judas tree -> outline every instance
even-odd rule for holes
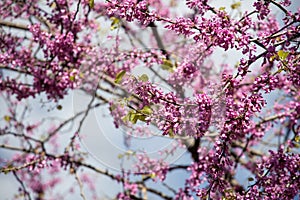
[[[1,178],[14,183],[12,199],[65,199],[77,197],[84,199],[98,199],[105,196],[115,199],[291,199],[299,196],[300,174],[299,144],[300,140],[300,54],[299,50],[300,16],[299,2],[287,0],[268,0],[223,2],[202,0],[171,1],[151,0],[45,0],[1,0],[0,5],[0,78],[1,108],[0,116]],[[113,138],[108,145],[118,147],[118,152],[105,146],[103,134]],[[96,116],[96,128],[85,126],[90,116]],[[111,191],[100,195],[99,191]]]

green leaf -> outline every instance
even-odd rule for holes
[[[70,76],[69,78],[73,83],[75,80],[75,76]]]
[[[127,154],[125,155],[134,155],[135,152],[131,150],[127,150],[125,153]]]
[[[115,17],[111,17],[110,19],[112,20],[110,29],[113,30],[118,28],[120,24],[120,19],[119,19]]]
[[[129,121],[133,123],[134,124],[136,124],[138,120],[145,122],[146,122],[146,119],[147,115],[152,113],[152,110],[147,106],[146,105],[143,109],[137,112],[133,110],[129,111],[129,113],[121,119],[125,122]]]
[[[151,179],[153,179],[157,176],[156,175],[155,173],[151,173],[150,176]]]
[[[174,134],[173,129],[169,129],[168,133],[170,138],[174,138]]]
[[[152,109],[148,106],[144,106],[142,110],[140,110],[141,113],[147,115],[153,114],[152,113]]]
[[[89,4],[90,8],[94,8],[94,0],[89,0]]]
[[[269,60],[271,61],[271,62],[275,60],[277,56],[276,57],[276,53],[275,55],[271,56]]]
[[[235,2],[237,3],[233,3],[231,6],[232,9],[237,9],[241,6],[241,2]]]
[[[146,116],[142,114],[137,114],[136,116],[138,120],[145,122],[146,122]]]
[[[10,116],[6,115],[5,114],[4,119],[6,122],[10,122],[11,118]]]
[[[174,72],[174,66],[171,61],[172,60],[164,59],[163,58],[163,63],[161,67],[162,67],[163,70],[166,70],[170,72]]]
[[[299,143],[300,141],[300,135],[296,135],[298,136],[295,136],[295,142]]]
[[[114,82],[117,84],[119,84],[121,81],[126,72],[127,71],[123,70],[121,71],[117,74]]]
[[[133,124],[137,124],[136,123],[138,119],[138,117],[136,113],[130,112],[129,113],[129,121],[133,123]]]
[[[289,54],[289,52],[286,52],[282,50],[279,50],[277,53],[279,57],[281,60],[285,60]]]
[[[129,114],[128,114],[122,118],[123,122],[125,123],[129,121]]]
[[[146,82],[150,79],[149,78],[146,74],[144,74],[140,76],[139,79],[140,80],[144,82]]]
[[[224,7],[220,7],[219,10],[221,11],[225,11],[226,8]]]

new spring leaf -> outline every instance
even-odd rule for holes
[[[89,0],[89,4],[90,8],[94,8],[94,0]]]
[[[117,84],[119,84],[121,81],[126,72],[127,71],[123,70],[121,71],[117,74],[114,82]]]
[[[285,60],[289,54],[289,52],[286,52],[282,50],[279,50],[277,53],[280,59],[281,60]]]

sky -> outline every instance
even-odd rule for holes
[[[120,173],[120,164],[119,155],[128,152],[128,149],[124,143],[124,135],[125,131],[122,129],[114,129],[113,120],[109,117],[108,106],[104,106],[93,110],[89,114],[84,123],[81,131],[82,137],[80,144],[89,154],[89,161],[97,166],[111,170],[114,173]],[[47,117],[58,117],[62,119],[67,119],[76,113],[85,109],[92,98],[87,96],[80,91],[70,91],[64,100],[59,102],[63,107],[62,111],[54,109],[49,113],[48,110],[56,106],[52,104],[41,107],[40,100],[44,98],[31,99],[27,102],[32,106],[32,116],[26,119],[27,121],[36,120]],[[138,137],[133,139],[131,149],[133,150],[149,152],[152,157],[158,156],[158,151],[168,148],[173,144],[172,140],[159,137]],[[0,195],[2,199],[10,199],[18,184],[10,175],[6,175],[0,174]],[[111,198],[121,187],[107,178],[98,177],[97,193],[104,196],[107,195]],[[215,60],[217,65],[225,61],[228,63],[236,63],[241,55],[233,51],[224,52],[218,49],[214,54]],[[167,161],[170,163],[186,163],[191,161],[189,155],[185,150],[181,149],[172,157]],[[177,171],[176,174],[167,177],[166,181],[171,184],[176,188],[183,185],[183,180],[188,175]],[[229,10],[232,1],[213,1],[212,3],[216,8],[224,6]],[[253,1],[242,0],[242,4],[241,11],[248,10],[252,8]],[[4,116],[4,111],[7,107],[0,97],[0,117]],[[74,187],[75,180],[71,177],[67,177],[68,180],[65,186]],[[61,135],[62,143],[67,142],[70,135],[66,132]],[[242,171],[239,176],[242,181],[247,181],[247,173]],[[0,158],[11,156],[7,151],[0,150]],[[292,10],[299,9],[300,1],[294,0]],[[68,197],[65,199],[81,199],[78,191],[73,197]],[[130,169],[131,162],[124,160],[124,167]],[[79,121],[77,120],[74,125],[78,125]],[[185,9],[183,2],[181,9]],[[103,43],[107,42],[104,36]],[[57,190],[62,190],[65,188],[61,188]],[[73,131],[73,133],[75,129],[71,129]]]

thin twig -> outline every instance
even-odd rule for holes
[[[86,200],[85,194],[84,194],[82,181],[81,181],[79,176],[77,172],[75,172],[75,178],[78,183],[80,190],[80,194],[83,200]]]
[[[28,26],[22,24],[14,23],[6,21],[4,21],[0,20],[0,26],[3,26],[13,28],[22,30],[26,31],[30,31],[29,30]]]
[[[32,199],[28,191],[27,191],[25,186],[23,182],[17,175],[15,171],[13,171],[13,174],[16,179],[20,184],[23,190],[24,194],[24,198],[26,199],[26,195],[27,196],[29,200],[31,200]]]
[[[74,120],[78,117],[86,112],[85,110],[83,111],[82,111],[76,114],[72,117],[66,120],[62,123],[54,130],[48,134],[48,137],[44,140],[43,141],[44,143],[48,141],[49,141],[50,138],[54,135],[61,129],[70,122]],[[101,103],[99,103],[95,105],[91,108],[95,108],[101,106],[99,105],[104,105]]]

